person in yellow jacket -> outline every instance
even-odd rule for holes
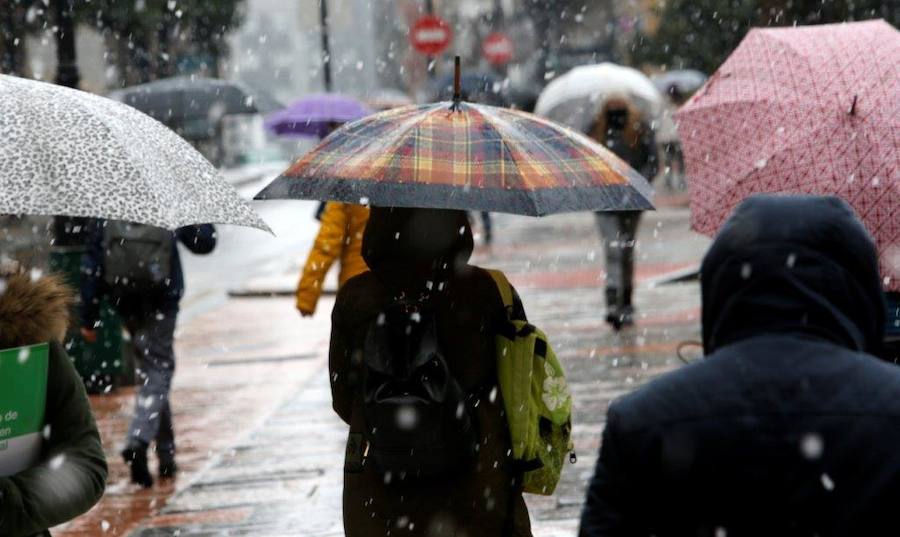
[[[349,279],[368,270],[367,266],[361,255],[362,240],[369,216],[369,208],[365,206],[332,202],[328,202],[321,216],[321,226],[303,269],[296,293],[296,307],[303,316],[310,316],[315,312],[326,274],[336,259],[340,258],[339,287]]]

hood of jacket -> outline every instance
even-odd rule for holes
[[[25,274],[17,274],[1,279],[3,288],[0,294],[0,349],[63,340],[68,327],[70,310],[74,298],[71,291],[57,276],[45,276],[34,280]]]
[[[848,204],[837,197],[756,195],[749,198],[739,205],[721,229],[705,257],[701,267],[703,349],[707,355],[724,345],[749,337],[780,332],[801,332],[827,339],[854,350],[874,353],[880,348],[883,337],[885,308],[875,246],[870,236]]]
[[[427,292],[430,288],[440,288],[440,284],[467,265],[474,246],[472,232],[465,212],[453,210],[402,208],[383,208],[373,207],[363,236],[362,255],[370,270],[386,285],[396,292],[417,294]]]
[[[591,137],[605,145],[611,142],[625,145],[631,148],[636,147],[641,141],[649,127],[639,108],[625,96],[620,94],[611,94],[604,97],[594,120],[594,124],[590,131]],[[624,130],[619,135],[621,139],[609,140],[608,114],[613,111],[620,111],[626,115]]]

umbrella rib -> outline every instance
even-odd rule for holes
[[[409,136],[412,131],[418,130],[425,116],[416,114],[411,114],[409,118],[401,128],[402,129],[398,135],[393,137],[394,140],[390,146],[381,150],[386,154],[395,154],[397,150]],[[360,127],[373,129],[380,125],[373,122],[367,122]],[[347,159],[355,155],[349,155],[342,160],[340,165],[343,166]],[[352,135],[361,137],[364,135],[360,132],[356,132]],[[428,113],[433,111],[434,105],[428,105],[423,108],[432,108]],[[344,178],[335,174],[334,179],[342,179]],[[416,184],[417,182],[414,176],[410,182]],[[373,180],[373,177],[368,180]],[[340,167],[336,165],[333,167]]]
[[[118,136],[118,130],[110,115],[119,115],[126,114],[130,112],[143,115],[152,121],[157,121],[143,113],[131,108],[123,110],[113,106],[104,109],[100,108],[100,113],[94,113],[93,106],[89,106],[87,102],[83,102],[73,98],[70,103],[83,109],[86,114],[94,118],[104,126],[107,130],[113,143],[125,154],[129,156],[128,163],[132,168],[132,171],[137,171],[138,167],[135,163],[136,159],[140,154],[129,144],[123,143],[121,136]],[[143,174],[138,173],[134,175],[140,176],[147,195],[157,202],[157,206],[160,206],[161,199],[157,193],[146,180]],[[96,105],[97,103],[88,101],[92,105]],[[91,97],[100,99],[102,97],[90,96]],[[163,166],[169,166],[166,162]]]
[[[503,114],[492,110],[486,115],[493,120],[489,123],[492,129],[497,132],[501,144],[501,148],[505,148],[511,157],[510,161],[514,164],[516,173],[521,183],[521,191],[524,197],[531,205],[535,214],[540,216],[541,210],[538,204],[538,200],[536,195],[528,195],[529,192],[536,192],[536,190],[529,190],[525,175],[522,172],[518,162],[515,158],[516,152],[513,147],[513,138],[508,138],[502,134],[504,129],[512,131],[521,130],[509,120],[500,116]],[[540,138],[536,136],[529,139],[540,143]],[[528,154],[529,152],[523,149],[517,154]],[[512,185],[501,184],[501,187],[508,186],[512,189]],[[503,175],[503,184],[506,180],[505,172]]]

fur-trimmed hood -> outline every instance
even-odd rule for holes
[[[628,97],[620,94],[613,94],[605,96],[594,121],[594,125],[590,133],[591,137],[603,144],[606,144],[608,135],[608,112],[615,110],[624,111],[627,115],[625,128],[622,134],[624,142],[631,148],[636,147],[641,141],[650,127],[640,110]]]
[[[0,348],[7,348],[53,341],[62,341],[68,327],[70,311],[73,301],[73,293],[58,276],[45,276],[33,280],[26,274],[16,274],[0,280]]]

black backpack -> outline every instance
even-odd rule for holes
[[[396,300],[381,312],[369,328],[364,345],[363,368],[363,391],[365,435],[368,445],[368,456],[380,472],[408,478],[436,476],[464,469],[473,461],[476,450],[475,424],[470,402],[474,398],[465,392],[450,370],[438,343],[436,319],[424,301]]]
[[[104,230],[104,281],[114,294],[159,294],[170,284],[173,249],[173,233],[165,229],[141,224],[118,221],[108,221]]]

